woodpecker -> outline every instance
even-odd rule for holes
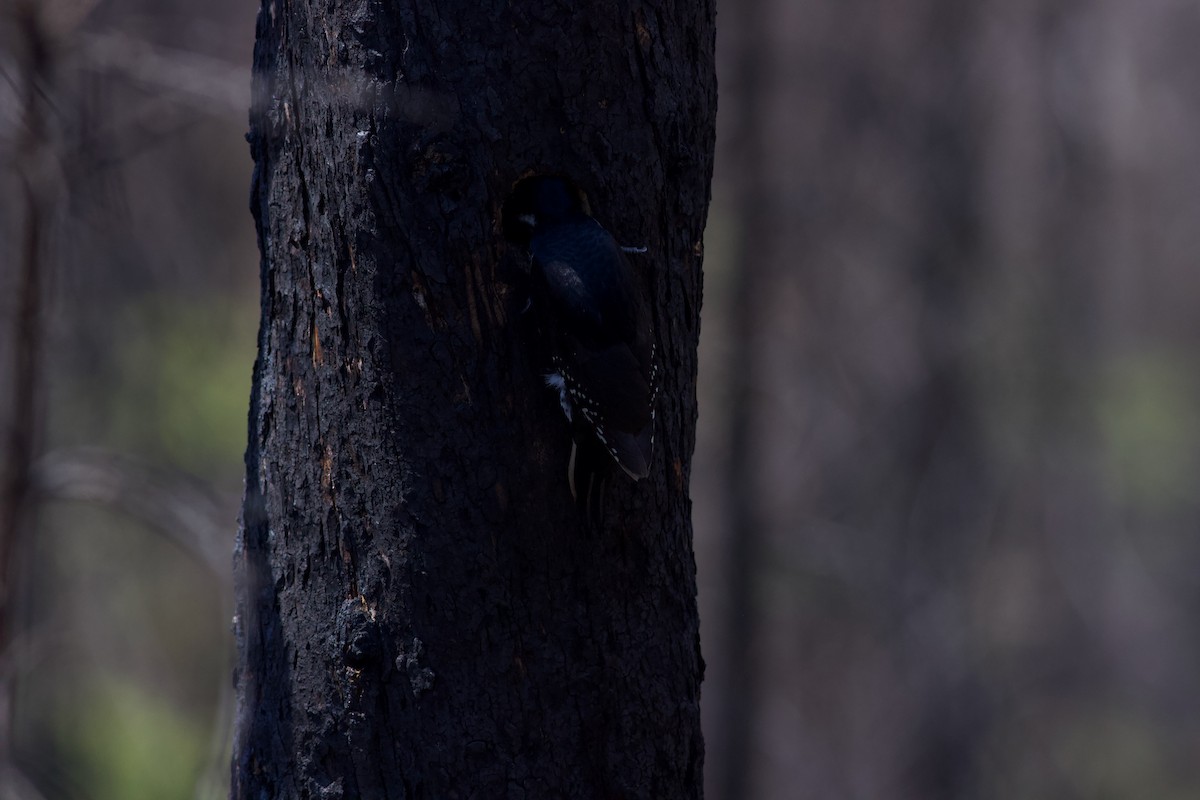
[[[507,203],[503,217],[507,238],[526,247],[531,257],[531,309],[536,317],[549,368],[544,383],[557,392],[560,405],[570,425],[573,445],[567,473],[572,496],[590,506],[593,492],[602,485],[607,466],[614,463],[635,481],[648,476],[653,448],[657,372],[651,320],[644,297],[624,251],[606,229],[592,217],[586,197],[568,178],[542,175],[520,181]]]

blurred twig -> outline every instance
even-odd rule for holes
[[[192,105],[205,112],[244,114],[250,105],[250,84],[246,69],[222,60],[185,51],[152,45],[144,40],[109,30],[103,33],[80,33],[79,48],[85,68],[119,73],[132,82],[154,89],[158,93]]]
[[[40,501],[79,501],[99,504],[127,514],[175,542],[189,555],[207,566],[221,587],[219,594],[226,617],[232,584],[230,548],[228,537],[236,511],[236,499],[221,499],[208,485],[189,476],[151,465],[130,456],[97,449],[68,449],[49,452],[35,463],[31,473],[30,496]],[[196,797],[217,797],[224,784],[232,716],[232,694],[227,681],[222,678],[207,770],[196,780]]]
[[[13,352],[11,380],[12,399],[11,414],[5,438],[7,451],[0,494],[0,653],[6,653],[14,635],[13,601],[16,572],[13,561],[25,535],[31,530],[29,492],[31,467],[38,441],[40,370],[40,306],[45,208],[37,178],[37,168],[46,136],[42,92],[49,70],[49,52],[37,6],[25,1],[7,9],[19,34],[18,73],[16,78],[21,106],[21,125],[16,142],[20,201],[25,214],[21,226],[15,299],[16,305],[11,337]],[[13,683],[11,673],[7,673],[0,688],[0,765],[11,760]]]
[[[207,485],[191,477],[147,464],[131,456],[91,448],[52,451],[39,460],[33,467],[31,489],[40,500],[68,500],[98,503],[128,514],[175,542],[189,554],[208,567],[224,587],[231,586],[231,564],[229,534],[236,514],[235,502],[218,497]]]
[[[0,764],[0,792],[6,800],[45,800],[45,796],[24,773],[9,762],[8,764]]]

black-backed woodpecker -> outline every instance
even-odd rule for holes
[[[505,237],[527,248],[531,256],[531,305],[549,364],[545,384],[557,391],[563,412],[571,425],[573,444],[568,473],[572,495],[590,505],[594,490],[603,482],[606,465],[614,462],[635,481],[649,475],[653,449],[657,370],[651,319],[638,281],[622,248],[604,227],[591,216],[586,197],[568,178],[539,175],[519,182],[504,208]]]

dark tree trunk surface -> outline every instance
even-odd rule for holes
[[[268,0],[259,14],[250,140],[256,168],[251,200],[262,248],[262,324],[253,386],[245,504],[237,554],[238,715],[231,792],[236,798],[695,797],[701,794],[700,660],[688,488],[694,429],[702,231],[708,202],[715,115],[713,3],[547,3],[331,3],[324,7]],[[588,530],[572,504],[565,479],[569,434],[522,333],[520,261],[500,239],[498,215],[512,184],[529,171],[565,172],[588,192],[596,215],[623,243],[648,246],[635,260],[652,302],[663,369],[653,473],[637,485],[618,475],[606,495],[603,525]]]

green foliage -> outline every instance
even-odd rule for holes
[[[1110,365],[1097,398],[1097,417],[1105,450],[1105,464],[1112,489],[1122,499],[1144,508],[1169,506],[1195,489],[1197,476],[1195,454],[1200,446],[1200,427],[1197,423],[1196,409],[1200,404],[1200,390],[1188,366],[1189,359],[1175,358],[1161,352],[1116,358]]]
[[[176,316],[159,346],[159,359],[156,365],[159,402],[157,429],[169,460],[174,464],[193,465],[197,471],[210,471],[213,466],[240,462],[246,443],[246,417],[254,352],[253,329],[232,314],[217,315],[206,309],[198,313],[193,310]],[[225,325],[221,329],[213,331],[213,319],[223,317]]]
[[[215,297],[204,303],[169,302],[159,298],[150,306],[131,310],[128,329],[138,334],[128,343],[120,360],[119,394],[111,406],[117,449],[134,447],[150,456],[197,474],[220,479],[232,473],[240,475],[240,464],[246,441],[246,418],[255,345],[256,308],[231,304],[225,298]]]
[[[98,800],[167,800],[192,797],[194,784],[206,754],[209,734],[196,726],[195,722],[142,688],[114,677],[97,675],[80,687],[78,704],[70,710],[70,719],[64,719],[59,726],[66,751],[78,767],[80,783],[88,788],[88,796]]]
[[[1114,701],[1098,704],[1091,700],[1082,704],[1045,698],[1041,703],[1026,705],[1027,712],[1017,721],[996,730],[993,740],[985,747],[980,797],[1001,799],[1050,800],[1066,797],[1118,800],[1126,798],[1154,798],[1158,800],[1182,800],[1195,794],[1186,776],[1178,774],[1172,763],[1181,753],[1181,748],[1170,740],[1156,721],[1136,708]]]

